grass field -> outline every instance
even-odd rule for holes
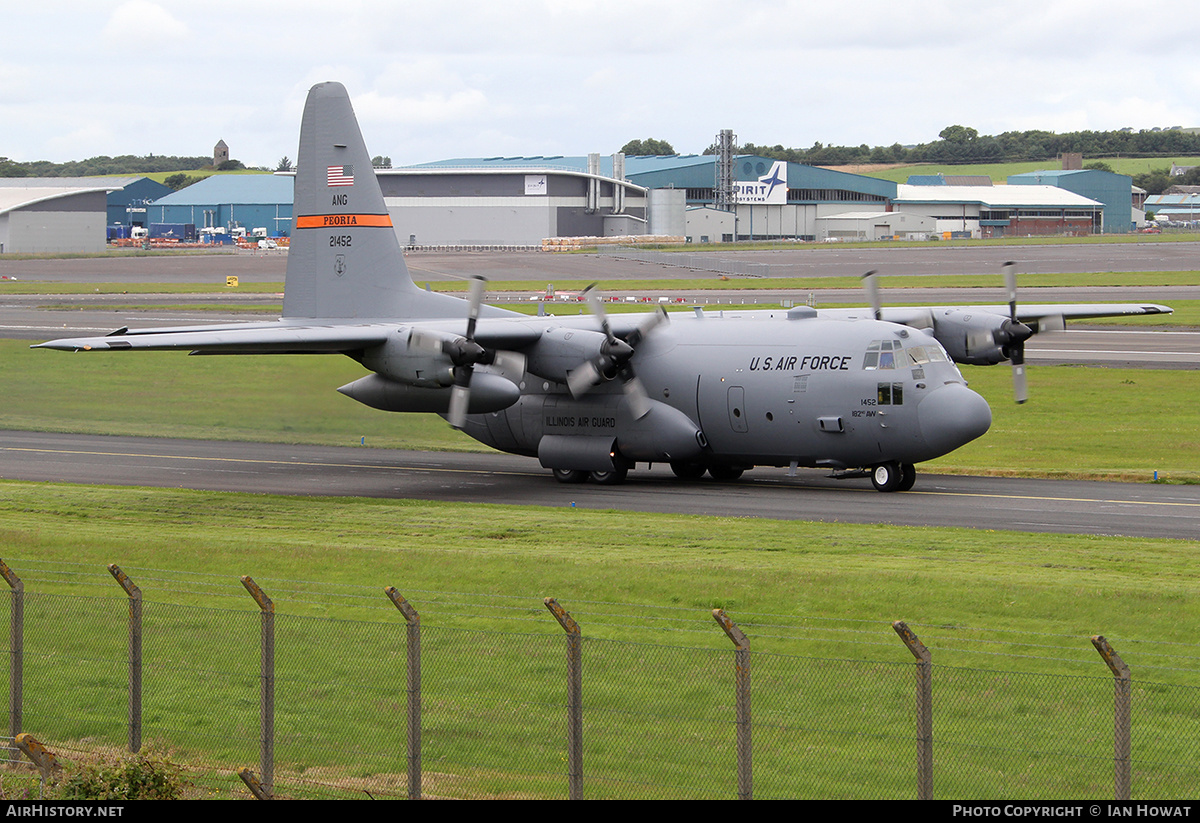
[[[123,740],[124,599],[103,566],[114,561],[142,587],[148,624],[147,730],[154,748],[178,760],[224,764],[225,775],[204,778],[221,793],[233,765],[255,762],[258,612],[237,577],[249,573],[275,601],[278,671],[276,766],[287,792],[365,786],[380,795],[402,783],[403,624],[381,589],[394,584],[422,615],[425,791],[442,797],[562,796],[563,637],[540,600],[553,595],[581,624],[584,634],[588,797],[726,797],[732,789],[731,654],[709,611],[721,607],[752,637],[757,797],[911,797],[912,701],[912,660],[889,626],[904,618],[935,655],[938,797],[1111,797],[1111,679],[1087,638],[1104,633],[1134,671],[1138,699],[1135,797],[1194,797],[1196,711],[1194,542],[636,514],[602,511],[91,487],[5,482],[0,487],[0,534],[6,562],[27,582],[26,650],[43,653],[28,664],[26,723],[71,749]]]
[[[1005,183],[1010,175],[1046,170],[1057,170],[1059,163],[1052,161],[1029,161],[993,164],[922,164],[869,172],[864,175],[901,183],[905,183],[910,175],[931,175],[941,173],[945,175],[986,175],[998,183]],[[1149,172],[1159,168],[1169,168],[1174,163],[1181,165],[1200,165],[1200,158],[1182,156],[1170,158],[1103,158],[1102,162],[1107,163],[1115,173],[1132,176]]]

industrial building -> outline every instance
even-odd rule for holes
[[[173,224],[193,224],[199,233],[206,229],[232,234],[236,229],[243,228],[249,232],[256,228],[265,228],[268,236],[277,237],[291,236],[294,177],[286,175],[248,174],[214,175],[155,201],[148,209],[148,223]]]
[[[936,221],[936,232],[943,236],[968,238],[1040,235],[1067,235],[1082,236],[1100,232],[1104,208],[1103,203],[1051,185],[921,185],[903,184],[898,187],[895,202],[896,211],[932,218]],[[1131,191],[1126,189],[1126,209],[1131,205]]]
[[[1166,193],[1148,197],[1145,202],[1146,212],[1153,212],[1157,223],[1195,225],[1200,219],[1200,191],[1176,193]],[[1175,189],[1193,188],[1180,186]]]
[[[1037,171],[1008,176],[1009,185],[1050,185],[1104,204],[1101,224],[1094,229],[1095,233],[1126,233],[1132,231],[1135,225],[1132,177],[1100,170],[1079,169],[1081,170]]]

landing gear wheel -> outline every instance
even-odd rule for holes
[[[584,482],[588,477],[588,472],[581,470],[577,470],[554,468],[552,471],[554,477],[559,483],[576,484]]]
[[[724,482],[730,482],[738,480],[744,472],[744,468],[731,466],[723,466],[717,465],[709,468],[708,471],[710,475],[714,480]]]
[[[916,480],[916,470],[914,465],[910,463],[901,463],[902,478],[900,483],[897,488],[897,491],[910,491]]]
[[[628,468],[615,468],[610,471],[594,471],[590,473],[591,479],[596,483],[602,485],[617,485],[625,482],[628,472]]]
[[[872,471],[872,482],[877,491],[884,492],[891,492],[899,490],[904,478],[900,464],[894,461],[890,461],[876,465]]]
[[[677,478],[684,480],[697,480],[701,478],[705,471],[705,467],[699,463],[681,462],[671,462],[670,467]]]

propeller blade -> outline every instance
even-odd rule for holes
[[[1038,319],[1036,329],[1037,333],[1041,333],[1065,330],[1065,320],[1062,314],[1057,315],[1052,315],[1044,317]]]
[[[451,389],[451,393],[447,419],[453,428],[461,430],[465,425],[469,401],[469,385],[460,385],[456,383]]]
[[[443,348],[443,338],[437,335],[428,333],[418,329],[411,330],[408,342],[409,347],[431,353],[441,353]]]
[[[647,316],[640,324],[627,338],[627,342],[634,348],[647,338],[652,331],[659,326],[670,322],[669,317],[664,307],[659,306],[655,312]]]
[[[475,329],[487,282],[486,278],[476,275],[472,279],[469,289],[468,298],[468,321],[466,337],[470,341],[474,340]]]
[[[601,378],[600,369],[591,361],[586,361],[567,375],[567,384],[572,396],[577,399],[586,394]]]
[[[1003,264],[1002,268],[1010,311],[1010,318],[1014,323],[1017,322],[1017,277],[1016,264],[1012,261],[1008,261]]]
[[[1019,404],[1024,404],[1028,399],[1028,390],[1025,367],[1023,361],[1020,364],[1016,363],[1014,357],[1013,370],[1014,393],[1015,401]]]
[[[598,283],[592,283],[584,289],[583,295],[586,299],[592,314],[597,317],[601,324],[602,331],[610,343],[615,339],[611,329],[605,309],[597,288]]]
[[[868,301],[876,320],[881,319],[882,313],[881,300],[877,280],[876,270],[871,270],[861,276],[864,288],[866,292]]]
[[[623,382],[623,390],[630,404],[630,409],[635,419],[640,420],[650,412],[652,408],[650,399],[641,381],[630,372],[629,378]]]
[[[525,373],[527,358],[519,352],[498,350],[494,354],[492,364],[502,371],[511,373],[519,376]]]

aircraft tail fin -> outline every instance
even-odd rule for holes
[[[287,268],[283,315],[284,319],[349,320],[393,320],[466,316],[465,301],[418,289],[412,280],[346,90],[339,82],[317,84],[310,90],[303,113],[295,178],[293,228]]]

